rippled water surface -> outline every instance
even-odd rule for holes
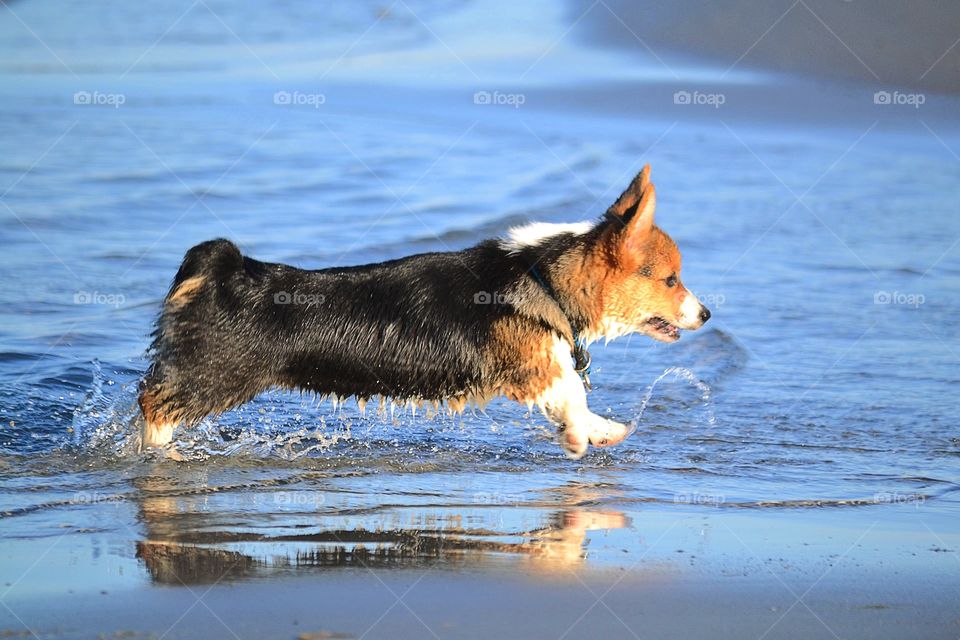
[[[362,2],[340,15],[261,14],[258,3],[209,3],[258,53],[253,55],[199,7],[124,79],[116,79],[171,20],[93,8],[70,30],[49,19],[39,2],[13,6],[79,73],[110,73],[103,83],[62,73],[51,56],[28,79],[23,72],[45,53],[6,16],[3,73],[24,83],[5,87],[0,113],[0,537],[12,545],[65,534],[101,536],[105,555],[137,556],[140,569],[159,582],[316,566],[431,558],[452,563],[529,556],[613,564],[617,554],[592,532],[633,531],[629,514],[650,504],[695,509],[892,509],[909,502],[942,514],[956,514],[960,449],[955,412],[960,346],[960,238],[958,138],[917,127],[765,128],[746,119],[681,121],[666,115],[602,116],[537,99],[533,88],[522,108],[475,105],[468,89],[364,84],[306,76],[278,82],[264,68],[300,60],[290,42],[310,41],[309,55],[329,65],[380,8]],[[594,347],[592,408],[639,424],[636,433],[621,446],[567,461],[543,418],[505,401],[456,417],[369,410],[276,391],[175,437],[185,463],[136,454],[136,389],[154,316],[185,249],[207,238],[230,237],[250,256],[312,268],[382,260],[415,252],[463,248],[526,220],[567,222],[600,215],[643,162],[650,162],[658,189],[660,223],[682,247],[685,281],[715,312],[707,327],[668,346],[637,336]],[[382,20],[380,39],[360,43],[366,72],[391,52],[415,50],[430,38],[419,21],[397,9]],[[124,39],[80,47],[100,14],[123,24]],[[127,96],[121,108],[74,106],[72,94],[98,88]],[[274,104],[276,91],[319,91],[325,95],[322,107]],[[414,9],[426,19],[455,20],[457,12],[437,3]],[[203,45],[206,56],[193,66],[186,45]]]

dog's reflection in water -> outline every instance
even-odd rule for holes
[[[137,556],[145,565],[153,581],[164,584],[201,584],[244,579],[260,575],[292,574],[316,568],[354,567],[363,568],[425,566],[439,563],[456,567],[477,566],[521,557],[526,571],[547,573],[576,568],[586,561],[587,532],[628,527],[629,519],[619,511],[577,507],[597,495],[595,490],[578,486],[558,489],[562,502],[546,519],[545,525],[530,531],[464,528],[461,517],[445,515],[438,526],[382,529],[372,522],[369,528],[341,529],[319,529],[311,524],[309,533],[297,533],[295,528],[277,536],[263,533],[263,529],[243,526],[236,514],[206,511],[203,498],[173,490],[184,485],[155,477],[140,482],[139,513],[148,536],[136,545]],[[545,505],[497,506],[497,510],[521,508],[528,512],[543,511]],[[277,514],[267,515],[258,512],[257,519],[268,519],[275,528]],[[316,517],[343,522],[335,514]]]

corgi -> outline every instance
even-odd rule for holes
[[[241,405],[268,388],[280,387],[342,398],[354,396],[363,408],[370,398],[417,405],[426,402],[456,413],[501,396],[540,410],[557,427],[562,449],[574,460],[583,456],[591,445],[602,447],[620,443],[628,434],[628,426],[590,412],[587,401],[589,358],[587,345],[636,332],[664,342],[678,341],[681,330],[698,330],[710,317],[710,311],[680,282],[681,257],[675,242],[654,223],[655,191],[647,164],[598,221],[572,224],[534,224],[510,230],[506,238],[488,240],[461,251],[419,254],[376,264],[308,270],[246,258],[232,242],[222,239],[203,242],[188,251],[163,302],[150,349],[151,364],[140,386],[139,404],[143,417],[140,450],[168,445],[175,429]]]

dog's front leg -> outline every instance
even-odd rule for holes
[[[586,453],[589,444],[599,447],[614,445],[622,441],[628,434],[628,426],[605,418],[590,411],[587,404],[586,393],[583,382],[574,369],[569,357],[569,349],[562,341],[556,350],[558,354],[557,361],[561,369],[561,374],[555,378],[543,393],[539,403],[547,417],[559,427],[561,445],[571,459],[578,459]]]

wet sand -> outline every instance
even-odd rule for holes
[[[240,544],[237,538],[208,531],[204,543],[176,541],[190,536],[193,517],[182,513],[140,512],[155,538],[133,543],[93,533],[4,545],[5,575],[28,571],[5,601],[0,633],[20,637],[24,624],[39,638],[490,638],[831,638],[943,638],[960,624],[956,593],[960,540],[951,524],[921,504],[890,507],[803,509],[786,512],[684,506],[651,508],[623,505],[565,509],[551,528],[486,541],[481,533],[430,532],[326,532],[327,546],[292,534]],[[46,550],[34,564],[24,567],[41,547]],[[137,578],[146,567],[150,580]]]
[[[590,1],[579,0],[572,12],[582,15],[593,44],[623,46],[644,57],[656,53],[664,56],[697,57],[715,62],[725,73],[733,68],[762,69],[841,80],[852,80],[873,85],[949,94],[960,93],[960,5],[946,0],[924,0],[906,3],[895,0],[876,0],[871,2],[822,0],[775,0],[763,2],[740,0],[719,3],[702,0],[639,3],[628,0],[608,0],[609,10],[589,10]]]

